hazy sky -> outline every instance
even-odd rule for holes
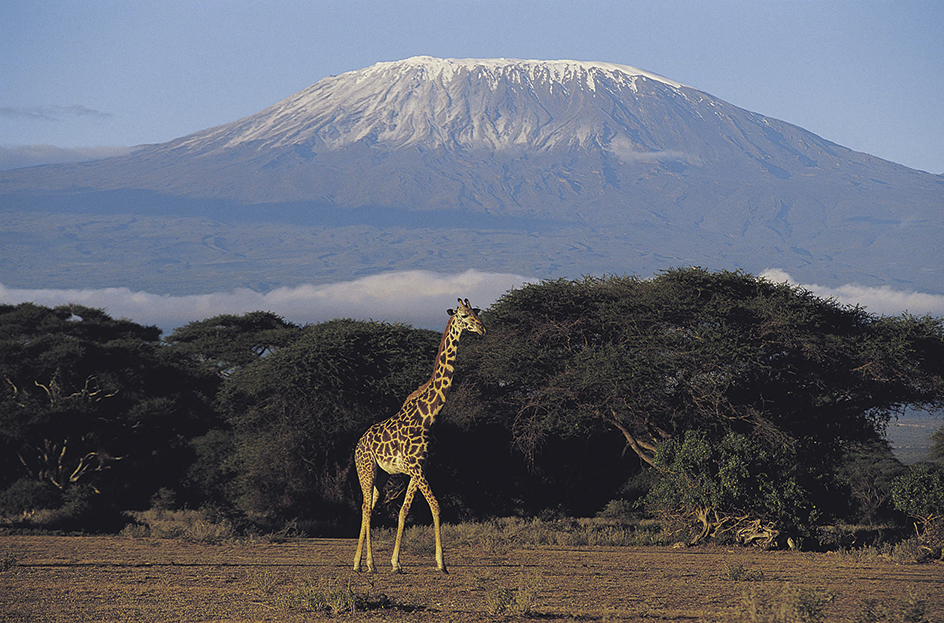
[[[158,143],[251,114],[329,75],[421,54],[458,58],[494,57],[604,61],[637,66],[703,90],[743,108],[794,123],[842,145],[926,171],[944,174],[944,2],[936,1],[679,1],[673,0],[601,2],[488,0],[470,1],[246,1],[242,0],[114,1],[1,0],[0,5],[0,146],[47,145],[72,148]]]

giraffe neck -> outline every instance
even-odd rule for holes
[[[429,380],[410,395],[404,404],[404,408],[412,406],[411,410],[421,419],[424,427],[431,426],[445,402],[448,391],[451,386],[455,361],[461,329],[454,319],[450,317],[439,346],[432,375]]]

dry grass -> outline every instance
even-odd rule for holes
[[[210,519],[203,512],[192,510],[166,510],[152,509],[147,511],[131,511],[126,514],[136,522],[128,524],[122,531],[120,535],[135,538],[144,538],[181,539],[192,542],[217,543],[237,538],[238,531],[231,521],[224,519]]]
[[[376,574],[356,574],[351,571],[355,539],[287,539],[281,542],[224,540],[215,543],[162,538],[14,536],[0,536],[0,560],[7,561],[0,573],[0,621],[285,621],[420,621],[545,620],[614,621],[632,620],[905,622],[944,621],[944,594],[940,590],[942,563],[900,564],[887,558],[711,547],[676,549],[662,546],[630,547],[551,545],[491,548],[446,542],[447,576],[436,571],[432,554],[403,553],[404,574],[394,574],[380,563]],[[376,543],[378,564],[390,554],[389,545]]]

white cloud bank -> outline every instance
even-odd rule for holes
[[[31,302],[49,307],[72,303],[103,309],[112,317],[129,319],[142,324],[159,326],[167,332],[188,322],[223,314],[240,314],[256,310],[271,311],[290,321],[302,324],[338,318],[351,318],[408,323],[418,327],[441,329],[447,321],[446,309],[455,307],[457,298],[468,298],[473,305],[485,309],[507,291],[533,280],[519,275],[470,270],[460,274],[444,274],[427,271],[407,271],[380,274],[340,283],[279,288],[263,294],[243,287],[232,291],[193,295],[164,295],[121,288],[85,289],[14,289],[0,285],[0,304]]]
[[[454,307],[458,297],[469,298],[473,305],[486,309],[508,290],[537,280],[520,275],[470,270],[460,274],[446,274],[427,271],[409,271],[385,273],[333,284],[284,287],[263,293],[244,288],[223,292],[193,295],[166,295],[120,288],[86,289],[19,289],[0,286],[0,304],[31,302],[50,307],[70,303],[104,309],[111,317],[129,319],[142,324],[159,326],[167,332],[188,322],[227,313],[238,314],[259,310],[270,311],[298,324],[318,322],[335,318],[351,318],[410,323],[414,326],[439,330],[446,324],[446,308]],[[770,268],[759,275],[772,282],[798,285],[822,297],[831,297],[844,304],[858,304],[875,314],[896,315],[906,311],[916,315],[944,316],[944,296],[896,290],[886,286],[875,288],[852,284],[831,288],[814,284],[800,284],[782,269]]]
[[[944,316],[944,296],[913,291],[896,290],[888,286],[870,287],[854,284],[848,284],[835,287],[822,286],[814,283],[810,284],[799,283],[783,270],[778,268],[768,268],[761,272],[759,276],[774,283],[786,283],[803,288],[820,297],[834,299],[842,304],[863,306],[870,313],[884,315],[896,315],[906,312],[918,316],[928,314],[934,316]]]

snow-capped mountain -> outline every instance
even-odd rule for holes
[[[631,148],[632,141],[621,131],[633,127],[632,111],[624,106],[613,106],[615,102],[631,103],[649,93],[663,95],[667,89],[678,91],[680,84],[628,66],[570,61],[462,60],[415,57],[403,61],[380,63],[362,70],[329,77],[253,116],[178,140],[173,147],[200,150],[224,150],[245,145],[268,150],[303,145],[313,153],[322,153],[362,142],[383,150],[410,147],[455,150],[543,150],[559,147],[601,147],[614,150]]]
[[[122,156],[94,162],[0,172],[0,210],[141,215],[156,218],[210,218],[238,228],[242,222],[266,223],[278,240],[277,258],[292,254],[288,241],[304,227],[311,236],[289,263],[275,264],[256,245],[258,263],[236,259],[248,253],[217,246],[210,257],[229,257],[232,263],[184,259],[182,272],[231,270],[224,283],[245,286],[249,272],[271,285],[336,278],[387,268],[463,269],[474,256],[476,268],[547,277],[599,272],[649,273],[667,267],[693,264],[758,271],[775,265],[802,279],[824,283],[908,284],[932,292],[944,292],[944,275],[938,241],[944,236],[944,179],[841,147],[796,126],[739,108],[699,90],[630,66],[594,62],[414,57],[326,78],[254,115]],[[305,252],[319,257],[316,270],[297,257]]]

